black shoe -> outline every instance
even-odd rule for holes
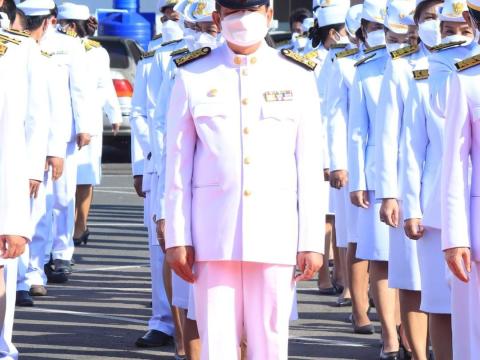
[[[160,331],[156,330],[148,330],[147,333],[138,339],[135,344],[137,347],[146,348],[159,347],[168,346],[173,344],[173,337],[166,334]]]
[[[90,236],[90,232],[88,228],[87,228],[79,238],[73,238],[74,245],[76,246],[80,246],[84,243],[86,245],[87,245],[89,236]]]
[[[28,307],[32,307],[34,306],[34,302],[28,291],[27,291],[20,290],[16,292],[16,304],[17,306]]]
[[[363,326],[358,326],[355,321],[353,314],[352,314],[351,318],[353,330],[355,334],[370,335],[374,334],[375,332],[374,326],[372,324],[368,324]]]
[[[71,262],[68,260],[55,259],[53,262],[54,264],[54,273],[63,273],[67,275],[70,275],[72,272]]]
[[[68,282],[68,275],[64,273],[59,273],[54,271],[54,269],[53,260],[51,259],[48,263],[44,265],[44,271],[49,283],[55,283],[57,284],[64,283]]]
[[[382,360],[398,360],[400,359],[400,355],[399,351],[389,352],[388,353],[384,352],[384,349],[382,345],[382,350],[381,350],[379,359]]]
[[[352,306],[352,302],[350,298],[347,298],[339,297],[336,302],[336,306],[341,307],[345,307]]]
[[[29,292],[30,296],[46,296],[47,294],[47,289],[42,285],[32,285]]]
[[[320,295],[329,295],[327,296],[333,295],[337,295],[337,289],[335,287],[332,287],[328,288],[323,288],[325,289],[319,288],[318,290]]]

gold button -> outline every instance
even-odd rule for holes
[[[248,100],[249,99],[245,98],[242,100],[242,104],[246,106],[247,104],[248,106]]]
[[[244,160],[244,164],[248,165],[251,164],[251,158],[250,157],[246,157]]]
[[[244,192],[244,196],[246,196],[247,197],[252,195],[252,192],[249,190],[245,190]]]
[[[252,64],[256,64],[257,60],[257,58],[256,57],[252,57],[250,60],[251,65]]]
[[[243,133],[246,135],[250,134],[250,129],[247,127],[246,126],[243,130]]]
[[[218,90],[216,89],[211,89],[208,93],[208,97],[213,97],[217,96],[218,92]]]
[[[248,70],[247,69],[243,69],[242,71],[242,75],[244,76],[248,76]]]
[[[237,65],[240,65],[242,63],[242,59],[240,57],[236,56],[234,59],[234,63]]]

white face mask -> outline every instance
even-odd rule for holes
[[[453,35],[443,38],[441,41],[442,44],[446,44],[452,42],[459,42],[463,41],[464,42],[462,45],[462,46],[466,46],[470,44],[473,40],[473,38],[468,37],[461,35]]]
[[[386,44],[385,31],[383,30],[375,30],[377,31],[368,32],[366,41],[370,47],[374,47],[384,45]]]
[[[337,44],[350,44],[350,41],[348,36],[343,36],[341,35],[337,32],[334,37],[335,37],[335,42],[336,40]]]
[[[429,20],[419,24],[418,31],[419,36],[422,42],[429,47],[432,47],[441,44],[440,21],[438,20]]]
[[[212,49],[212,50],[218,47],[217,37],[215,37],[207,33],[198,33],[200,34],[197,38],[195,43],[196,43],[197,48],[208,47]]]
[[[10,21],[6,13],[2,12],[0,12],[0,27],[3,29],[9,29],[10,27]]]
[[[386,44],[388,52],[390,53],[409,46],[409,44],[401,43],[388,43]]]
[[[268,32],[269,26],[265,15],[258,12],[248,12],[244,11],[242,12],[238,12],[227,16],[221,21],[222,30],[222,34],[227,41],[235,45],[245,47],[254,45],[260,43],[264,39]]]
[[[163,42],[167,42],[180,39],[183,38],[183,32],[177,22],[171,20],[167,20],[162,26],[162,38]]]

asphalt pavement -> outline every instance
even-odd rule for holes
[[[31,308],[17,307],[14,331],[14,341],[20,352],[20,360],[56,359],[97,360],[126,359],[173,359],[173,348],[167,348],[142,350],[135,347],[134,341],[145,332],[150,314],[150,280],[147,233],[143,225],[143,203],[133,190],[129,164],[111,164],[104,166],[103,184],[96,189],[89,225],[92,234],[88,245],[77,248],[74,258],[76,263],[73,275],[66,285],[48,285],[48,296],[35,299],[35,306]],[[291,323],[289,359],[377,359],[380,351],[379,335],[364,336],[353,334],[348,319],[350,308],[339,308],[335,306],[335,297],[317,295],[314,281],[301,284],[298,290],[299,320]],[[379,332],[378,322],[374,323]]]

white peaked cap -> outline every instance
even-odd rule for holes
[[[172,7],[176,5],[179,1],[177,0],[158,0],[157,4],[157,8],[159,11],[164,7],[168,6],[172,6]]]
[[[346,0],[323,0],[321,5],[316,11],[316,17],[318,22],[318,26],[321,27],[327,26],[335,24],[345,23],[345,19],[348,11],[350,7],[350,1]]]
[[[43,16],[51,14],[51,10],[55,8],[55,4],[53,0],[27,0],[17,5],[17,7],[23,11],[26,16]]]
[[[467,4],[466,0],[446,0],[442,6],[439,10],[439,21],[461,22],[465,22],[465,19],[463,17],[463,12],[468,11]]]
[[[321,4],[322,0],[313,0],[312,3],[312,9],[316,9],[314,8],[321,6]]]
[[[305,32],[309,31],[309,29],[313,27],[315,23],[315,19],[313,18],[305,18],[302,23],[302,31]]]
[[[196,0],[180,0],[174,7],[174,12],[175,10],[179,14],[182,19],[186,16],[185,15],[184,13],[187,6],[188,5],[194,2]]]
[[[365,0],[363,6],[362,15],[362,19],[373,22],[384,24],[386,15],[387,0]]]
[[[209,22],[213,21],[212,18],[212,14],[215,10],[215,0],[196,0],[186,5],[184,11],[185,21],[192,22]]]
[[[385,26],[391,31],[398,34],[404,34],[408,33],[408,25],[414,25],[413,16],[415,11],[416,5],[415,0],[391,0],[387,6],[387,15],[385,19]]]
[[[348,10],[345,20],[346,29],[351,36],[355,38],[355,34],[361,26],[361,18],[363,9],[363,5],[362,4],[358,4],[353,6]]]
[[[480,0],[467,0],[467,6],[472,9],[478,11],[480,11]]]
[[[90,12],[88,6],[82,5],[66,2],[59,6],[58,11],[58,19],[61,20],[67,19],[68,20],[87,20],[90,16]]]

